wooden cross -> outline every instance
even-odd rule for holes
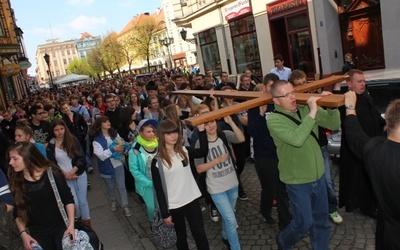
[[[256,107],[258,107],[269,103],[273,100],[271,95],[263,92],[251,91],[214,91],[214,96],[216,97],[247,100],[229,107],[225,107],[218,110],[207,113],[200,116],[192,117],[184,120],[186,124],[193,126],[210,121],[221,118],[225,116],[233,114]],[[322,96],[318,93],[312,94],[303,93],[326,86],[332,85],[336,83],[341,82],[348,78],[348,76],[333,76],[307,84],[294,87],[296,94],[296,100],[298,104],[306,104],[310,96]],[[344,105],[344,95],[334,95],[323,96],[321,100],[318,101],[318,105],[325,107],[337,108]],[[210,96],[210,90],[181,90],[172,92],[172,94],[194,95],[199,96]]]

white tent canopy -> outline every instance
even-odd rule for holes
[[[61,85],[64,84],[74,82],[86,80],[88,80],[90,77],[86,75],[70,74],[65,76],[64,76],[56,81],[55,80],[55,84]]]

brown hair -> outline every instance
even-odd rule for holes
[[[59,118],[54,118],[50,125],[50,129],[49,133],[51,137],[55,138],[54,130],[57,125],[63,126],[65,131],[63,141],[61,145],[63,150],[65,150],[69,158],[73,159],[74,158],[80,154],[80,149],[79,151],[80,144],[76,145],[74,137],[71,133],[63,120]]]
[[[10,146],[7,153],[8,159],[10,151],[16,151],[18,155],[22,157],[25,167],[28,171],[30,176],[35,180],[34,172],[37,171],[41,172],[46,171],[49,166],[56,166],[50,161],[43,156],[43,155],[36,147],[33,143],[24,141],[26,142],[18,142]],[[28,221],[28,217],[27,212],[29,209],[28,203],[26,199],[26,191],[24,183],[24,171],[16,172],[12,170],[8,172],[8,176],[10,180],[10,189],[13,194],[18,213],[17,216],[25,225]]]
[[[94,138],[102,133],[101,126],[101,124],[107,121],[109,121],[109,118],[106,116],[99,116],[101,117],[97,117],[91,127],[89,133],[90,140],[93,140]],[[112,125],[109,130],[108,129],[109,135],[113,137],[117,135],[117,132],[113,129]]]
[[[20,119],[16,121],[16,126],[15,130],[21,130],[24,134],[29,135],[32,139],[33,135],[33,131],[29,125],[28,124],[28,120],[26,119]]]
[[[400,126],[400,99],[396,99],[396,100],[391,101],[388,106],[385,114],[385,118],[387,126],[387,130],[388,134],[389,135]]]
[[[166,134],[177,132],[178,134],[178,139],[175,145],[174,146],[174,151],[183,159],[182,163],[186,166],[189,162],[189,160],[188,156],[184,150],[183,149],[183,142],[182,133],[179,133],[179,129],[178,125],[174,122],[168,119],[164,119],[159,125],[157,130],[158,140],[158,155],[163,162],[163,163],[167,163],[166,164],[167,169],[172,167],[172,160],[169,154],[168,153],[166,146],[165,135]]]

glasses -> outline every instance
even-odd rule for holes
[[[274,98],[290,98],[291,96],[295,96],[295,91],[291,91],[293,92],[290,92],[284,95],[278,96],[274,96]]]

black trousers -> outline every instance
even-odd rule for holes
[[[52,226],[51,228],[47,228],[47,230],[39,233],[32,229],[30,229],[30,233],[31,235],[39,244],[44,250],[62,250],[62,240],[65,230],[66,232],[66,228],[65,224],[63,224],[58,227]]]
[[[176,245],[178,250],[188,250],[189,248],[187,241],[186,223],[185,221],[185,217],[188,223],[193,237],[196,243],[197,249],[205,250],[209,250],[209,245],[207,237],[205,232],[203,218],[198,199],[197,199],[177,209],[171,209],[170,211],[176,232],[177,236],[177,243]]]
[[[273,200],[276,194],[279,225],[280,230],[283,230],[290,222],[292,217],[291,216],[289,208],[289,200],[286,191],[285,183],[284,185],[279,179],[278,160],[276,157],[259,157],[255,156],[255,165],[256,169],[260,182],[261,186],[260,203],[260,212],[265,219],[271,217],[272,208]]]

